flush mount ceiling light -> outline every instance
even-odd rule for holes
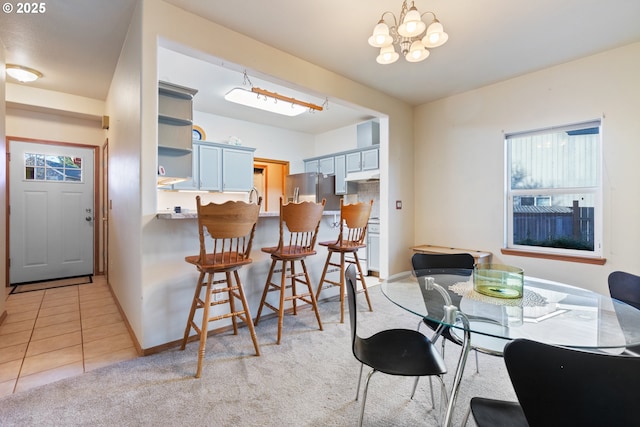
[[[28,82],[32,82],[43,76],[40,72],[34,69],[28,67],[12,64],[6,64],[6,74],[15,79],[23,83]]]
[[[255,108],[275,113],[290,116],[296,116],[308,111],[322,111],[324,107],[302,101],[273,92],[259,88],[253,87],[245,71],[244,76],[244,84],[249,84],[250,89],[246,89],[237,87],[229,91],[224,97],[228,101]]]
[[[408,62],[419,62],[427,58],[430,52],[426,48],[433,48],[443,45],[448,39],[448,34],[444,32],[443,27],[434,13],[429,11],[422,14],[417,10],[412,0],[410,9],[407,5],[407,1],[403,0],[401,11],[398,20],[392,12],[388,11],[383,13],[379,22],[374,28],[373,33],[367,42],[372,46],[380,49],[380,53],[376,59],[377,62],[384,65],[393,63],[400,57],[399,50]],[[390,15],[393,19],[393,25],[389,25],[385,20],[385,15]],[[427,23],[423,21],[423,17],[428,14],[434,17]]]

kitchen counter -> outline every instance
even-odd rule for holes
[[[157,334],[150,346],[156,346],[182,339],[187,315],[188,315],[199,273],[193,265],[185,262],[185,257],[199,254],[199,235],[196,209],[190,209],[183,213],[174,213],[169,210],[156,212],[146,226],[149,234],[154,236],[153,240],[149,240],[143,249],[149,260],[145,266],[144,272],[148,281],[153,283],[143,304],[157,306],[159,315],[153,319]],[[270,254],[263,252],[260,248],[277,246],[279,235],[279,212],[270,212],[260,214],[252,244],[251,256],[252,262],[238,271],[244,286],[244,290],[252,316],[256,316],[271,264]],[[326,241],[335,241],[339,231],[338,225],[340,212],[336,210],[326,210],[324,214],[318,231],[317,242]],[[322,273],[327,255],[327,248],[316,243],[317,254],[307,258],[305,263],[315,292]],[[333,287],[322,292],[321,299],[336,298],[339,294],[339,287]],[[231,319],[227,318],[211,325],[216,328],[231,326]],[[224,304],[213,309],[212,315],[221,315],[228,310]],[[323,322],[336,322],[335,316],[323,316]],[[276,304],[275,292],[268,297],[271,304]],[[292,301],[287,301],[287,309],[292,308]],[[274,337],[264,337],[262,339],[270,340]]]
[[[168,220],[191,219],[197,219],[197,212],[173,213],[175,212],[160,212],[155,215],[159,219]],[[279,217],[279,212],[261,212],[259,215],[260,218],[267,217]],[[323,211],[323,216],[340,215],[340,210],[335,211],[329,210],[327,211]]]

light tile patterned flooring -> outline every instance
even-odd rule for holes
[[[0,327],[0,397],[90,371],[120,361],[132,359],[138,356],[131,338],[110,292],[104,276],[93,276],[94,283],[9,295],[10,288],[5,292],[7,317]]]

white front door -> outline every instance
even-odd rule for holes
[[[9,250],[10,262],[9,272],[11,284],[93,274],[94,234],[94,151],[88,148],[42,144],[19,141],[10,141],[10,210],[9,214],[10,234]]]

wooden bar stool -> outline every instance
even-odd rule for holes
[[[250,253],[262,199],[258,199],[258,204],[230,201],[223,204],[210,203],[206,205],[201,205],[200,196],[196,196],[197,206],[200,248],[199,255],[185,257],[187,262],[195,265],[200,273],[180,350],[185,349],[191,328],[195,330],[200,341],[196,378],[201,377],[202,363],[205,352],[208,326],[209,322],[220,320],[231,317],[234,334],[237,335],[237,317],[245,322],[249,329],[257,356],[261,355],[252,319],[238,271],[242,266],[252,263]],[[231,312],[221,314],[211,315],[210,308],[227,303]],[[203,309],[201,327],[194,320],[194,316],[197,309]],[[213,280],[216,273],[224,274],[225,278],[220,280]],[[206,242],[211,242],[211,251],[207,252]],[[235,299],[240,300],[242,307],[237,307]],[[214,288],[214,284],[223,286]],[[232,279],[232,272],[235,283]]]
[[[320,330],[323,329],[318,309],[305,262],[305,258],[316,254],[315,244],[325,202],[324,198],[321,203],[307,202],[282,204],[284,199],[280,198],[280,233],[278,246],[262,248],[262,251],[271,255],[272,262],[263,293],[255,323],[257,325],[261,316],[262,310],[265,306],[278,313],[278,323],[277,344],[280,344],[284,317],[285,301],[293,301],[293,314],[297,315],[297,299],[310,304],[315,313]],[[278,308],[266,301],[267,295],[271,291],[279,292],[279,303]],[[281,262],[281,277],[279,285],[272,281],[277,262]],[[304,284],[307,289],[302,293],[297,292],[296,284]],[[295,262],[299,262],[302,268],[302,272],[296,272]],[[286,295],[286,289],[290,289],[292,294]]]
[[[340,287],[340,309],[341,313],[340,322],[344,322],[345,275],[346,268],[345,264],[353,264],[357,267],[356,284],[359,279],[363,287],[358,292],[363,293],[364,291],[370,312],[372,308],[362,268],[357,253],[358,249],[366,247],[365,240],[367,227],[373,203],[373,199],[368,203],[363,202],[345,205],[342,199],[340,209],[341,214],[339,235],[337,241],[320,242],[320,246],[327,246],[328,252],[324,268],[318,287],[316,296],[318,300],[322,290],[335,286]],[[339,272],[340,276],[339,282],[327,279],[327,273]],[[334,254],[339,254],[340,258],[339,263],[331,261]],[[351,255],[353,259],[346,258],[347,254]],[[329,270],[330,266],[338,268]],[[324,283],[330,284],[323,288]]]

